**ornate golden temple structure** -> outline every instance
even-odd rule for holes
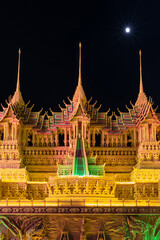
[[[154,109],[152,99],[147,97],[143,89],[142,77],[141,54],[140,50],[140,82],[139,93],[135,104],[131,104],[131,108],[127,108],[126,112],[122,112],[118,109],[118,115],[113,112],[100,112],[100,106],[96,108],[96,102],[92,104],[92,99],[87,100],[82,84],[81,71],[81,44],[79,44],[79,69],[78,84],[72,99],[68,99],[68,103],[64,102],[64,107],[60,107],[60,112],[55,112],[50,108],[50,113],[46,112],[42,115],[42,110],[38,112],[33,111],[33,106],[29,107],[29,103],[24,102],[20,89],[20,49],[19,51],[18,70],[16,91],[7,103],[6,107],[2,106],[0,114],[0,239],[6,240],[46,240],[50,239],[61,240],[131,240],[135,239],[156,240],[160,239],[160,114]]]

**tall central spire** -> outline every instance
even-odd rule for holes
[[[135,106],[141,107],[145,104],[146,104],[148,100],[147,99],[146,94],[144,92],[143,88],[142,73],[142,61],[141,57],[142,55],[141,50],[139,50],[140,64],[140,79],[139,92],[137,100],[135,104]]]
[[[82,46],[80,41],[79,46],[79,74],[78,81],[78,85],[82,85],[81,72],[81,48]]]
[[[82,46],[80,41],[79,46],[79,71],[78,80],[78,84],[75,91],[73,98],[74,103],[75,102],[79,102],[77,101],[82,100],[83,104],[84,103],[88,100],[87,99],[84,92],[82,84],[81,69],[81,50]]]
[[[17,84],[16,91],[20,91],[20,59],[21,53],[21,49],[19,49],[18,54],[19,54],[18,61],[18,67],[17,80]]]
[[[143,88],[142,75],[142,67],[141,54],[142,56],[141,50],[139,50],[140,62],[140,85],[139,92],[143,92]]]
[[[19,53],[18,60],[18,66],[17,81],[16,90],[11,101],[11,102],[13,105],[17,103],[24,104],[24,103],[20,89],[20,61],[21,51],[19,48],[18,55]]]

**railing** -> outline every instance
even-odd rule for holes
[[[18,144],[17,140],[3,140],[5,141],[0,141],[0,149],[18,149]]]
[[[86,151],[87,155],[94,156],[98,155],[96,156],[102,155],[100,156],[113,155],[131,155],[136,156],[137,152],[137,148],[134,147],[130,148],[129,147],[123,148],[122,147],[118,148],[117,147],[115,148],[111,148],[105,147],[107,148],[101,147],[102,148],[98,147],[93,147],[95,148],[87,148]]]
[[[155,151],[160,150],[160,142],[152,142],[154,143],[150,142],[144,142],[146,143],[142,143],[139,148],[139,149],[144,150],[150,150]]]
[[[86,148],[86,152],[88,156],[89,154],[94,156],[99,155],[131,155],[135,156],[137,152],[137,148],[135,147],[89,147],[91,148]],[[23,153],[27,155],[40,155],[40,153],[41,151],[42,155],[65,155],[71,152],[72,152],[74,156],[74,148],[70,148],[69,146],[65,147],[66,146],[44,147],[40,147],[30,146],[32,147],[25,146],[27,147],[23,147]]]
[[[40,148],[42,147],[24,147],[23,152],[24,155],[49,155],[62,156],[70,154],[72,155],[73,150],[72,152],[69,148],[70,147],[51,147],[53,148],[46,147]]]

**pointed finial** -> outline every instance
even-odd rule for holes
[[[17,83],[16,90],[11,101],[11,102],[13,105],[17,103],[19,103],[24,104],[24,103],[20,89],[20,61],[21,49],[19,49],[18,54],[19,54],[18,61],[18,68],[17,79]]]
[[[21,49],[19,48],[18,54],[19,52],[18,63],[18,67],[17,80],[17,84],[16,91],[20,91],[20,61]]]
[[[140,93],[143,92],[143,88],[142,75],[142,67],[141,54],[142,56],[141,50],[139,50],[140,62],[140,84],[139,91]]]
[[[84,92],[82,84],[81,71],[81,48],[82,46],[80,41],[79,46],[79,71],[78,80],[78,84],[76,88],[75,92],[73,96],[73,101],[76,102],[78,102],[80,99],[84,102],[82,103],[86,103],[87,99]]]
[[[79,74],[78,81],[78,85],[82,85],[81,72],[81,49],[82,45],[80,41],[79,44]]]
[[[140,79],[139,92],[137,100],[135,104],[135,106],[141,107],[145,105],[148,101],[146,95],[143,90],[142,74],[142,67],[141,54],[142,56],[141,50],[139,50],[140,64]]]

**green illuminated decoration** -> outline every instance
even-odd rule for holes
[[[58,171],[57,172],[58,176],[61,176],[72,175],[72,165],[58,165]]]
[[[77,144],[75,158],[74,174],[75,175],[77,175],[82,176],[87,174],[85,160],[84,150],[83,148],[82,139],[77,139]]]
[[[104,169],[104,165],[90,165],[88,166],[89,170],[89,175],[96,176],[104,176],[105,172]]]
[[[0,240],[6,240],[8,239],[8,235],[9,237],[10,235],[9,240],[11,236],[11,239],[14,235],[14,238],[12,239],[22,240],[22,233],[20,229],[14,224],[5,216],[0,216]],[[9,231],[7,234],[7,230]]]
[[[145,216],[145,221],[134,217],[135,216],[128,216],[125,223],[124,222],[125,230],[125,240],[159,240],[160,238],[160,218],[154,220],[154,215],[153,218],[153,222],[151,221],[152,217],[153,216],[147,215],[149,216]]]

